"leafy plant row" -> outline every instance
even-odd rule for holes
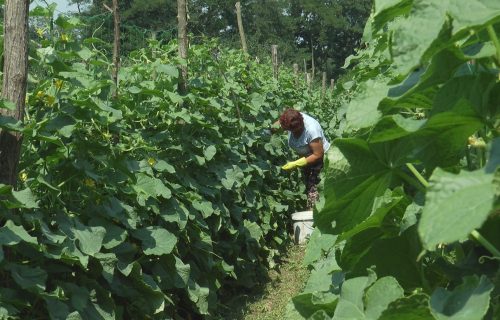
[[[0,118],[1,129],[22,131],[24,140],[18,191],[4,185],[0,185],[1,228],[0,234],[0,319],[179,319],[215,316],[222,307],[219,298],[254,285],[262,278],[265,270],[271,268],[288,243],[289,214],[304,204],[303,188],[296,175],[286,176],[279,167],[289,155],[281,137],[266,137],[261,129],[273,123],[286,104],[306,106],[318,100],[319,96],[300,91],[290,69],[281,72],[279,84],[272,76],[272,66],[249,61],[238,51],[220,48],[215,41],[207,40],[205,45],[191,46],[189,62],[189,95],[177,95],[178,64],[176,43],[164,44],[154,41],[123,59],[117,100],[112,98],[111,63],[99,49],[101,42],[98,38],[79,39],[80,21],[59,16],[52,28],[38,27],[30,46],[30,78],[26,122],[22,125],[6,117]],[[49,9],[36,8],[31,16],[53,16]]]
[[[375,0],[373,11],[365,30],[366,46],[345,63],[353,68],[336,91],[337,100],[330,133],[338,136],[328,154],[323,187],[324,197],[315,212],[316,229],[311,238],[306,257],[312,273],[303,293],[293,298],[288,310],[288,319],[496,319],[500,318],[500,279],[499,266],[500,252],[498,192],[500,89],[500,2],[484,0],[458,1],[405,0]]]

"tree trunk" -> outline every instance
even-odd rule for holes
[[[273,75],[275,79],[278,79],[279,72],[278,59],[278,46],[276,45],[272,45],[271,50],[272,48],[272,59],[273,71]]]
[[[333,94],[334,86],[334,79],[331,79],[330,86],[330,90]]]
[[[15,110],[0,109],[0,115],[13,117],[23,122],[25,104],[27,72],[28,64],[28,20],[29,0],[6,0],[4,8],[4,57],[3,76],[2,99],[12,102],[17,106]],[[17,170],[22,142],[22,137],[20,133],[15,133],[2,130],[0,133],[0,183],[9,184],[15,186],[17,178]]]
[[[112,78],[113,76],[113,81],[115,85],[115,90],[113,94],[113,98],[117,98],[118,94],[118,74],[120,66],[120,20],[119,11],[118,0],[113,0],[113,5],[114,27],[114,37],[113,60],[113,65],[114,63]]]
[[[177,19],[178,17],[178,34],[179,50],[179,54],[180,58],[184,60],[187,65],[188,54],[188,47],[187,24],[187,9],[186,0],[177,0],[178,12]],[[180,75],[178,89],[180,94],[185,94],[187,91],[188,69],[186,64],[179,67],[180,71]]]
[[[235,7],[236,7],[237,19],[238,27],[241,41],[242,47],[243,52],[246,54],[248,53],[246,39],[243,26],[241,11],[241,5],[239,1],[237,1]]]

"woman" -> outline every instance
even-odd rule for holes
[[[281,169],[290,170],[299,167],[303,167],[303,174],[306,187],[307,201],[307,209],[310,211],[320,195],[317,190],[317,185],[320,181],[319,175],[323,165],[323,157],[325,152],[329,150],[330,144],[324,135],[323,131],[318,121],[306,114],[290,108],[283,112],[278,121],[276,121],[275,125],[279,124],[282,129],[289,131],[288,136],[288,144],[300,157],[298,160],[292,161],[285,164]],[[276,133],[276,128],[271,130]]]

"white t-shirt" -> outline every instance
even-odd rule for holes
[[[329,150],[330,144],[324,135],[323,131],[318,121],[306,114],[301,112],[303,117],[304,125],[304,129],[301,135],[296,139],[290,131],[288,137],[288,145],[297,152],[300,156],[308,156],[312,154],[312,151],[309,145],[310,142],[320,137],[323,145],[323,149],[325,153]]]

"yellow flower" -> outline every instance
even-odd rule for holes
[[[156,160],[154,158],[150,158],[149,157],[148,162],[150,166],[154,166],[156,164]]]
[[[36,93],[36,97],[39,99],[43,99],[45,97],[45,93],[43,91],[39,91]]]
[[[93,179],[87,178],[84,180],[84,184],[89,187],[94,188],[95,186],[95,181]]]
[[[44,35],[44,29],[38,28],[36,28],[36,32],[39,37],[43,37]]]
[[[485,148],[486,146],[486,144],[484,140],[480,137],[478,138],[473,135],[468,138],[468,143],[471,147],[476,148]]]
[[[23,182],[25,182],[28,178],[28,176],[26,172],[23,172],[19,174],[19,179]]]
[[[55,97],[50,95],[47,95],[46,98],[46,102],[48,106],[50,106],[54,105],[55,101]]]
[[[70,40],[69,35],[62,33],[64,34],[61,34],[60,38],[62,42],[68,42]]]
[[[55,82],[55,87],[59,90],[63,87],[64,81],[60,79],[56,79]]]

